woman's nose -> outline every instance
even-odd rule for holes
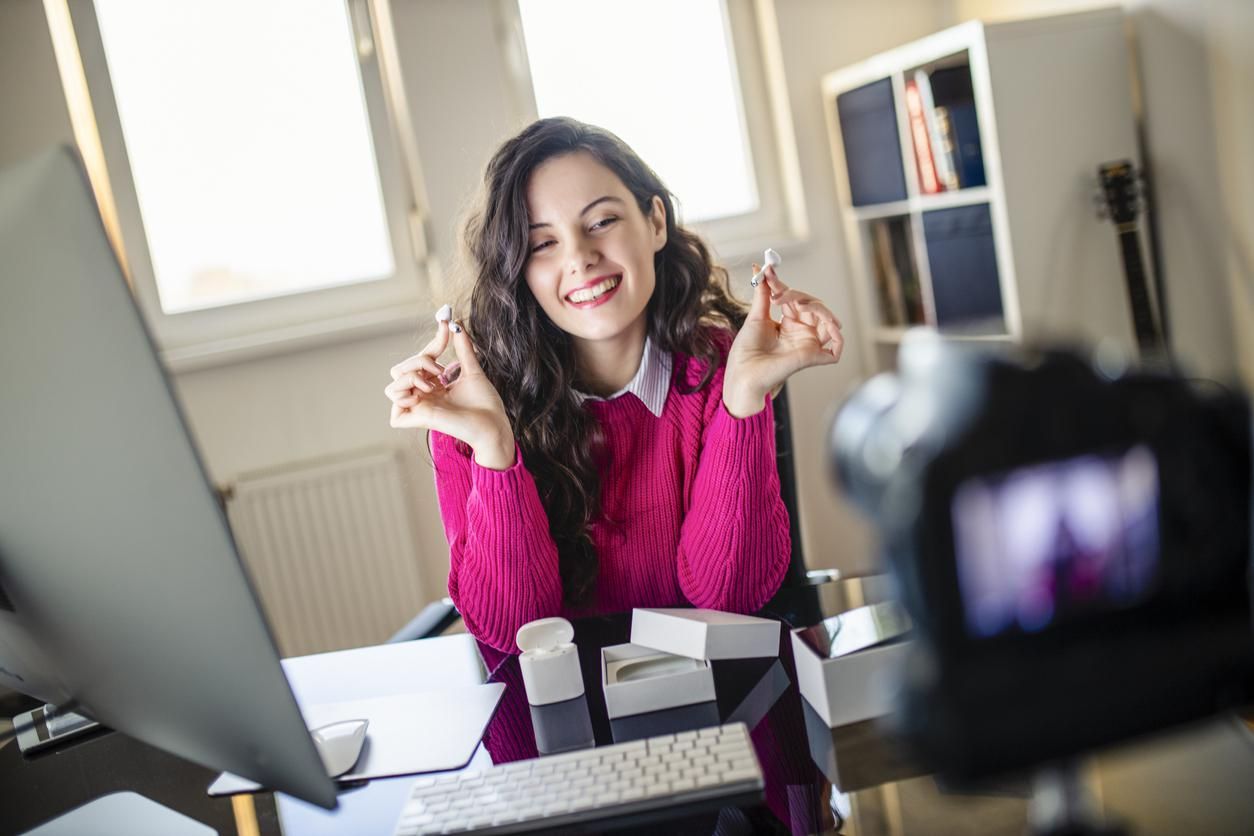
[[[567,270],[573,274],[590,268],[596,264],[599,259],[599,254],[591,241],[579,240],[571,243],[567,260]]]

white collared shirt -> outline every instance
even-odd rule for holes
[[[625,387],[610,395],[603,397],[575,391],[576,400],[582,405],[587,400],[607,401],[628,393],[634,394],[655,417],[660,417],[664,407],[670,387],[672,367],[672,358],[670,353],[653,345],[650,337],[646,337],[640,365],[634,377]]]

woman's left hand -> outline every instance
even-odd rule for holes
[[[792,374],[806,367],[836,363],[840,358],[843,346],[840,322],[817,297],[790,288],[779,279],[773,267],[767,266],[764,279],[755,290],[747,318],[731,346],[727,359],[722,400],[733,417],[747,417],[762,410],[768,393],[773,396]],[[777,323],[771,316],[771,304],[781,307],[781,320]]]

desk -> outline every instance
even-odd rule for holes
[[[836,821],[827,811],[834,807],[853,818],[839,832],[861,835],[1022,834],[1027,812],[1023,786],[1007,781],[976,794],[947,794],[929,777],[904,778],[898,757],[884,757],[885,740],[868,727],[844,730],[837,738],[841,780],[863,788],[843,794],[832,786],[812,757],[802,703],[793,682],[790,641],[781,643],[781,664],[788,679],[777,689],[768,683],[757,691],[774,698],[768,707],[744,707],[744,697],[770,673],[770,665],[739,663],[715,668],[720,717],[739,710],[760,715],[751,734],[768,780],[767,803],[747,812],[748,832],[813,832]],[[1254,815],[1254,738],[1234,721],[1224,720],[1148,743],[1122,748],[1098,759],[1093,775],[1105,806],[1134,825],[1139,836],[1170,833],[1245,834]],[[231,802],[203,794],[215,774],[117,734],[105,734],[45,756],[25,761],[12,743],[0,749],[0,834],[17,833],[102,794],[129,788],[214,827],[224,836],[238,832]],[[451,636],[361,652],[351,651],[341,658],[360,666],[351,677],[330,677],[301,687],[324,688],[327,698],[351,699],[363,677],[388,675],[389,659],[402,658],[411,683],[498,681],[508,684],[505,696],[472,765],[535,755],[535,736],[514,657],[478,653],[469,636]],[[264,794],[253,797],[259,834],[388,835],[414,779],[397,777],[340,793],[340,808],[330,814],[283,796]],[[626,614],[579,620],[576,625],[590,713],[598,743],[610,743],[612,735],[597,680],[599,647],[628,640],[629,618]],[[677,824],[670,832],[713,832],[712,821]],[[654,825],[648,832],[655,836],[667,831]]]

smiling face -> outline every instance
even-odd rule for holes
[[[560,328],[578,341],[604,341],[644,333],[645,311],[655,288],[654,256],[666,243],[665,209],[659,196],[652,197],[651,212],[646,215],[622,180],[590,154],[582,151],[551,158],[536,168],[528,182],[526,200],[530,228],[529,253],[525,274],[527,285],[546,314]]]

